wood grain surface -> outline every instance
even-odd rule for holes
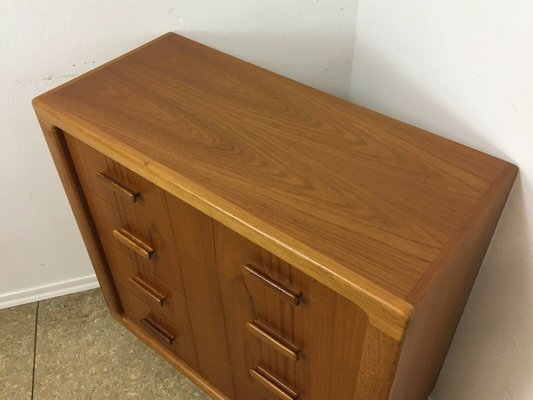
[[[191,368],[200,373],[219,391],[230,398],[238,400],[273,400],[297,398],[312,400],[327,399],[352,400],[356,392],[363,398],[386,399],[394,377],[391,372],[399,355],[399,349],[394,340],[382,341],[383,334],[368,324],[369,316],[352,302],[236,233],[116,163],[66,133],[65,141],[91,213],[126,317],[149,334]],[[154,245],[152,257],[148,259],[134,247],[113,240],[117,228],[123,226]],[[135,203],[123,190],[115,190],[117,186],[132,188],[137,195]],[[238,375],[247,383],[242,389],[234,386]],[[110,179],[101,180],[98,174],[103,174]],[[358,377],[362,365],[366,371]]]
[[[452,262],[456,249],[473,235],[486,210],[493,208],[495,198],[492,188],[503,180],[509,184],[503,190],[507,193],[517,170],[511,164],[300,84],[175,34],[168,34],[35,99],[34,107],[49,121],[178,197],[357,303],[368,313],[373,325],[398,340],[402,338],[414,308],[424,299],[428,289]]]

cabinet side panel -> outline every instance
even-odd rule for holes
[[[511,165],[491,193],[491,198],[487,200],[487,207],[482,211],[481,222],[470,237],[464,244],[436,282],[432,286],[425,298],[417,307],[411,321],[403,347],[397,373],[390,398],[394,400],[410,399],[415,400],[425,400],[429,395],[437,379],[474,283],[516,175],[516,167]]]
[[[102,291],[109,308],[112,314],[117,317],[121,314],[122,310],[103,251],[98,238],[94,224],[79,181],[75,172],[65,139],[63,132],[41,117],[36,110],[39,122],[55,165],[82,236]]]

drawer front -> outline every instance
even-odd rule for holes
[[[132,261],[136,266],[179,291],[183,291],[183,285],[178,258],[173,240],[172,227],[169,219],[165,192],[148,181],[115,162],[107,158],[73,137],[66,135],[68,146],[101,240],[132,256]],[[121,190],[115,188],[115,183],[123,187],[128,187],[131,192],[136,194],[135,201]],[[113,178],[113,182],[98,177],[101,172]]]
[[[244,376],[234,370],[233,375],[233,382],[235,389],[235,393],[234,400],[280,400],[280,396],[273,392],[269,389],[258,383],[249,375]]]
[[[171,322],[175,320],[180,326],[189,325],[186,299],[183,293],[166,284],[162,281],[146,273],[134,263],[134,256],[119,251],[115,247],[102,242],[105,253],[116,285],[124,287],[130,292],[134,294],[150,306],[154,313],[162,316]]]
[[[215,244],[221,290],[226,319],[226,327],[231,364],[239,376],[260,390],[267,391],[276,398],[287,399],[293,398],[320,400],[327,398],[353,400],[356,390],[356,378],[361,360],[368,321],[366,314],[357,306],[293,267],[220,224],[214,222]]]
[[[165,346],[179,358],[184,361],[195,370],[198,370],[198,366],[192,334],[189,326],[186,312],[186,308],[182,307],[181,311],[186,313],[182,316],[177,316],[171,322],[162,315],[157,309],[150,305],[121,285],[116,285],[125,314],[129,319],[157,341]]]
[[[66,134],[65,137],[70,154],[75,166],[78,177],[85,191],[89,190],[101,197],[109,202],[113,202],[117,200],[127,203],[136,203],[141,202],[152,189],[153,184],[128,170],[91,147],[70,135]]]

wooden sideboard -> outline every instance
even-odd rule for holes
[[[112,315],[215,399],[257,400],[337,400],[426,399],[436,380],[518,169],[511,164],[311,88],[175,34],[167,34],[36,98],[33,104]]]

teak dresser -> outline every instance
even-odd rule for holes
[[[175,34],[168,34],[36,98],[33,104],[111,312],[125,326],[216,399],[257,400],[338,400],[425,399],[434,385],[492,235],[518,169],[511,164],[311,88]]]

